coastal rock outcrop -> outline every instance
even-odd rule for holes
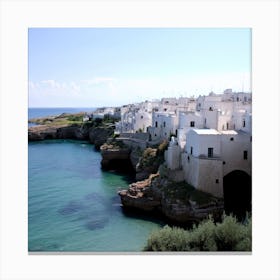
[[[71,126],[66,125],[62,126],[61,126],[39,125],[38,126],[30,127],[28,130],[28,140],[31,141],[35,141],[51,139],[73,139],[84,140],[88,139],[88,129],[84,129],[80,126],[75,125]]]
[[[51,139],[57,139],[57,127],[54,127],[46,125],[40,125],[38,126],[30,127],[28,130],[28,140],[31,141],[35,141]]]
[[[90,143],[94,144],[96,149],[99,150],[102,145],[106,142],[109,137],[113,137],[112,136],[114,132],[114,126],[106,126],[102,127],[94,127],[89,130],[89,135],[88,135]]]
[[[133,167],[130,160],[130,152],[131,152],[130,148],[129,148],[125,146],[120,146],[120,143],[116,144],[116,142],[109,141],[109,143],[106,143],[101,146],[100,149],[102,157],[101,164],[102,169],[107,170],[115,170],[129,172],[133,172]]]
[[[139,161],[136,167],[136,180],[138,181],[143,180],[149,177],[150,174],[153,174],[157,172],[159,167],[164,161],[164,147],[154,148],[149,147],[144,150],[142,155],[139,159]]]
[[[148,179],[130,184],[128,190],[121,190],[119,193],[122,203],[125,208],[132,208],[144,211],[159,212],[165,216],[169,220],[175,223],[183,224],[192,221],[198,221],[208,217],[210,213],[215,217],[219,217],[223,211],[223,201],[209,194],[203,193],[184,183],[178,183],[172,182],[165,178],[161,178],[159,174],[151,174]]]
[[[85,140],[89,140],[93,144],[94,144],[96,149],[99,150],[101,145],[102,145],[106,142],[108,138],[112,136],[114,130],[113,126],[92,127],[84,125],[76,125],[78,124],[70,125],[51,125],[39,125],[28,128],[28,141],[37,141],[51,139],[64,139]]]
[[[145,211],[152,211],[156,209],[160,206],[160,200],[153,196],[152,197],[152,193],[148,191],[150,186],[151,186],[151,182],[154,177],[158,176],[158,174],[153,174],[148,177],[150,178],[130,184],[128,190],[123,190],[119,192],[119,194],[121,198],[122,204],[126,207],[134,208],[139,209]]]
[[[84,140],[88,139],[88,129],[86,129],[80,126],[74,125],[72,126],[61,127],[57,129],[57,138],[60,139],[73,139]]]

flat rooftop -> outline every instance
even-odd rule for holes
[[[225,131],[221,131],[221,134],[228,135],[236,135],[239,133],[234,130],[223,130]]]
[[[193,130],[196,134],[203,135],[219,135],[222,134],[215,129],[193,129]]]

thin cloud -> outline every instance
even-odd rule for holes
[[[60,83],[55,81],[56,80],[45,80],[41,81],[41,84],[46,85],[52,88],[59,88],[57,89],[61,88],[61,87]]]
[[[117,80],[116,78],[108,77],[96,77],[92,79],[83,80],[81,81],[89,85],[97,85],[101,84],[108,83],[116,82]]]

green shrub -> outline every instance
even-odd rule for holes
[[[165,149],[166,151],[168,147],[168,143],[170,143],[166,140],[165,140],[158,146],[157,153],[159,155],[164,155]]]
[[[83,116],[81,115],[71,115],[67,117],[68,122],[69,121],[82,122],[83,118]]]
[[[215,224],[211,217],[201,222],[190,230],[184,230],[180,228],[173,228],[166,226],[160,230],[151,234],[143,251],[252,251],[252,222],[250,217],[245,223],[239,223],[235,217],[231,216],[226,216],[224,215],[221,223]]]
[[[147,167],[153,165],[154,162],[156,157],[156,149],[150,148],[146,148],[143,153],[142,156],[141,160],[140,161],[140,166],[143,167]]]
[[[184,251],[188,250],[188,241],[189,233],[184,230],[176,227],[172,228],[168,226],[164,226],[160,231],[153,232],[147,242],[147,244],[144,249],[144,251]]]
[[[189,246],[192,250],[193,251],[217,251],[217,247],[215,239],[215,226],[214,222],[211,217],[210,219],[201,222],[198,226],[194,226],[193,230],[192,230],[190,235]]]
[[[216,241],[218,248],[219,251],[236,251],[240,250],[240,248],[244,246],[246,247],[248,245],[248,241],[244,241],[250,236],[248,234],[250,230],[248,228],[248,224],[246,225],[239,223],[238,223],[236,218],[230,215],[231,216],[226,216],[224,215],[222,223],[218,223],[216,226]]]

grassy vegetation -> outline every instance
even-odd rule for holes
[[[42,125],[60,126],[69,125],[81,125],[83,122],[83,113],[75,114],[65,114],[65,113],[58,116],[54,117],[37,118],[29,120],[31,122]]]
[[[165,140],[161,143],[160,143],[157,149],[157,155],[161,156],[161,155],[163,156],[165,151],[167,150],[169,142],[166,140]]]
[[[168,146],[168,141],[164,140],[162,143],[155,147],[149,147],[144,150],[142,154],[142,157],[140,161],[140,167],[143,168],[154,166],[158,166],[164,162],[164,153]]]
[[[244,223],[239,223],[235,217],[224,215],[221,223],[215,223],[211,217],[194,226],[191,230],[186,230],[179,228],[166,226],[160,230],[152,233],[147,241],[144,251],[252,251],[252,221],[251,217],[246,219]]]
[[[64,113],[58,116],[54,117],[35,118],[28,121],[30,122],[42,125],[60,126],[75,125],[83,125],[84,128],[98,127],[111,124],[112,124],[119,119],[113,117],[109,115],[104,115],[104,118],[96,118],[92,121],[88,121],[84,123],[83,120],[84,113],[70,114]]]

